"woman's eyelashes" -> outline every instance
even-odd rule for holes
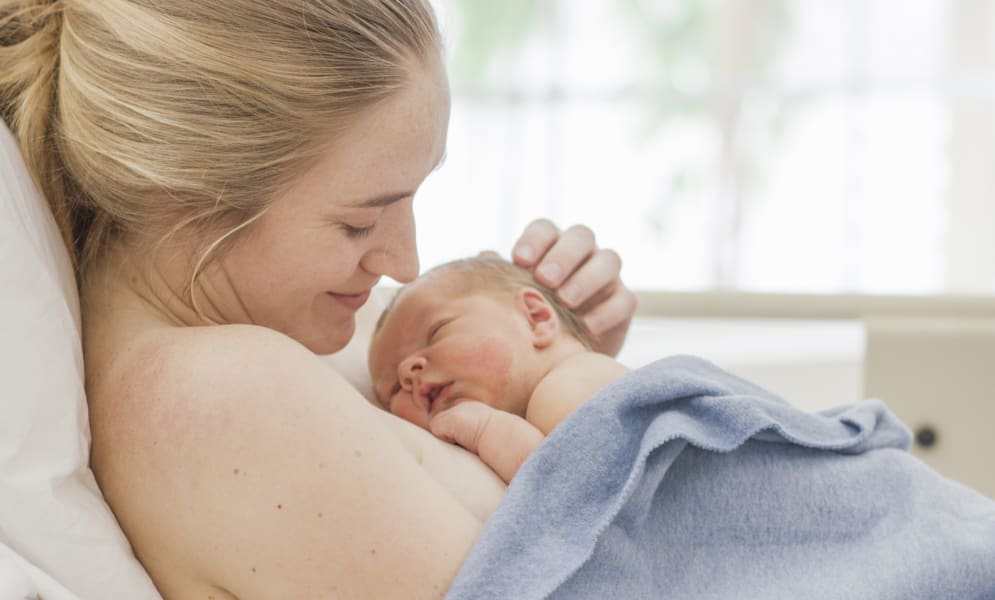
[[[352,239],[361,239],[370,235],[376,227],[376,222],[371,225],[363,227],[352,226],[347,224],[341,225],[347,236]]]

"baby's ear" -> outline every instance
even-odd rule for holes
[[[540,349],[550,346],[555,340],[559,332],[559,320],[555,310],[540,292],[532,288],[521,288],[516,297],[516,302],[523,311],[528,320],[535,348]]]

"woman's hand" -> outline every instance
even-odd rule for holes
[[[562,232],[549,220],[539,219],[529,224],[514,247],[512,258],[515,263],[532,271],[538,282],[556,291],[559,298],[570,308],[578,308],[590,330],[598,336],[598,345],[595,350],[614,357],[621,348],[636,308],[636,297],[620,279],[621,259],[614,250],[598,248],[593,232],[587,226],[575,225]]]

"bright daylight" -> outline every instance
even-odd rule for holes
[[[0,600],[995,600],[995,0],[0,0]]]

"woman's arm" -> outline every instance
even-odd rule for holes
[[[258,598],[442,598],[483,525],[480,520],[441,486],[386,426],[383,415],[308,351],[282,335],[253,327],[225,326],[162,357],[155,370],[174,383],[158,388],[158,399],[148,404],[153,427],[120,433],[134,436],[131,481],[116,479],[129,487],[127,507],[118,516],[157,583],[172,579],[166,570],[179,569],[243,600]]]

